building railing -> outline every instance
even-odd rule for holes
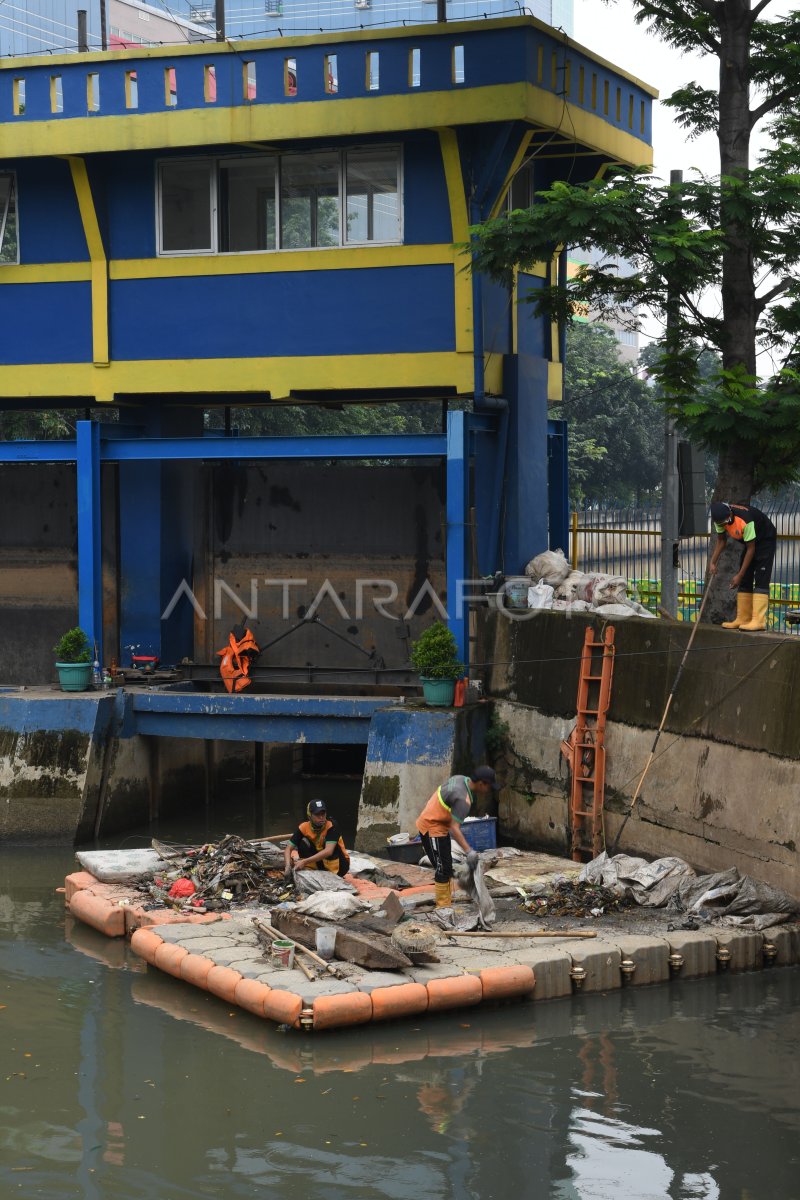
[[[123,116],[269,104],[338,100],[391,95],[410,95],[528,82],[644,142],[650,142],[652,91],[524,16],[496,20],[325,34],[308,37],[136,48],[100,54],[63,55],[42,59],[7,59],[0,69],[0,124],[9,125],[90,117]]]
[[[588,572],[601,572],[624,577],[628,582],[629,591],[653,612],[657,612],[661,595],[660,566],[661,544],[660,510],[640,508],[616,509],[593,506],[572,514],[570,556],[573,568]],[[800,633],[800,627],[786,624],[787,609],[800,609],[800,503],[777,508],[764,508],[777,529],[777,549],[770,588],[768,628],[784,633]],[[709,548],[709,534],[679,540],[678,619],[694,622],[702,599]]]

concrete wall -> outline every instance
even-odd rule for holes
[[[484,738],[488,714],[486,704],[456,709],[441,709],[406,705],[379,710],[372,718],[359,809],[356,848],[369,853],[385,850],[387,837],[398,832],[415,832],[416,817],[435,789],[454,773],[466,773],[484,761]]]
[[[791,638],[738,634],[711,627],[699,630],[650,771],[619,848],[653,857],[676,853],[701,869],[714,870],[734,865],[742,871],[795,893],[800,892],[798,871],[800,766],[800,691],[792,686],[800,667],[800,641]],[[545,612],[524,623],[491,616],[481,620],[482,661],[495,661],[486,681],[495,701],[493,724],[501,744],[497,765],[506,784],[500,800],[500,829],[506,838],[567,850],[567,770],[560,758],[560,742],[574,726],[580,652],[588,619]],[[617,653],[607,729],[606,842],[612,844],[645,765],[691,628],[664,622],[631,620],[616,624]]]

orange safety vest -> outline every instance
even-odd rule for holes
[[[725,527],[725,532],[727,536],[736,541],[742,541],[747,524],[744,519],[738,516],[734,516],[733,522]]]
[[[333,853],[330,857],[311,864],[312,869],[325,869],[336,874],[346,874],[349,869],[350,861],[341,835],[336,843],[340,854]],[[324,850],[326,843],[326,837],[333,823],[327,819],[325,825],[320,829],[315,828],[309,820],[298,825],[299,832],[313,844],[317,852]],[[340,872],[340,864],[343,868]]]
[[[246,629],[243,637],[237,641],[231,631],[229,638],[228,645],[217,653],[221,658],[220,673],[228,693],[239,692],[250,685],[252,681],[249,677],[251,662],[261,651],[251,631]]]
[[[453,817],[452,811],[442,796],[440,786],[433,794],[418,817],[415,828],[421,833],[427,833],[434,837],[444,837],[449,835]]]

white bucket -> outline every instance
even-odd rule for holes
[[[315,937],[316,950],[320,957],[326,960],[332,959],[334,955],[337,931],[335,927],[321,927],[316,930]]]

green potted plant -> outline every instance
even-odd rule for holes
[[[62,691],[80,691],[88,689],[92,674],[92,657],[89,639],[82,629],[76,627],[67,631],[59,640],[53,648],[56,658],[56,666]]]
[[[438,706],[452,706],[454,698],[455,682],[464,674],[464,664],[458,659],[456,641],[451,631],[441,622],[437,621],[425,630],[411,646],[411,664],[419,675],[426,703]]]

